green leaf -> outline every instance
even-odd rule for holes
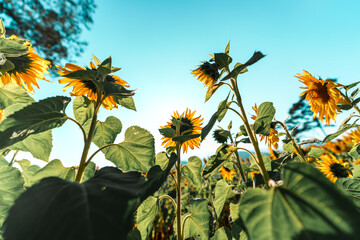
[[[360,144],[358,144],[353,147],[352,148],[348,153],[350,156],[356,160],[360,158]]]
[[[141,234],[139,230],[137,229],[133,229],[135,230],[130,231],[127,236],[127,240],[141,240]]]
[[[214,206],[217,217],[220,217],[223,207],[227,199],[232,197],[235,196],[235,195],[232,189],[233,186],[227,184],[227,182],[223,179],[222,179],[216,183],[215,190],[215,195]]]
[[[230,156],[234,151],[237,151],[237,148],[233,146],[229,145],[222,145],[218,148],[216,156],[212,158],[210,158],[205,167],[203,171],[203,176],[205,176],[215,171],[215,173],[217,172],[222,165]]]
[[[58,96],[45,99],[27,106],[11,115],[1,122],[0,127],[0,149],[7,147],[16,143],[23,140],[30,135],[33,134],[41,133],[53,128],[60,127],[66,120],[66,115],[64,112],[66,107],[71,99],[67,97]]]
[[[169,160],[165,152],[161,152],[157,154],[155,158],[155,165],[159,165],[163,171],[168,166]]]
[[[122,98],[116,97],[114,97],[114,99],[117,103],[123,107],[127,108],[128,109],[136,111],[135,103],[134,102],[133,97],[129,96],[131,97]]]
[[[211,130],[215,124],[218,117],[218,112],[215,112],[212,116],[207,125],[202,128],[201,133],[201,140],[202,142]]]
[[[16,168],[8,166],[7,161],[5,165],[0,163],[0,228],[8,214],[9,209],[13,204],[15,200],[24,190],[24,181],[19,170]]]
[[[201,188],[202,186],[201,175],[202,165],[202,161],[199,157],[195,156],[193,156],[188,159],[188,163],[187,164],[183,166],[182,171],[183,174],[190,179],[197,188]]]
[[[88,120],[92,119],[94,111],[94,102],[88,99],[87,97],[83,96],[77,96],[74,101],[73,104],[73,110],[75,118],[81,125],[84,125]]]
[[[194,237],[195,240],[199,239],[204,240],[208,240],[209,238],[209,222],[210,216],[208,208],[208,200],[204,199],[191,199],[189,202],[189,212],[191,213],[191,217],[185,222],[184,231],[184,235],[185,239],[192,237]]]
[[[310,150],[310,151],[307,155],[307,157],[313,158],[317,158],[321,156],[323,154],[324,150],[325,149],[314,147],[313,146]]]
[[[13,150],[18,150],[26,152],[30,152],[34,158],[35,158],[48,162],[51,151],[53,146],[52,143],[52,135],[51,130],[49,130],[44,132],[36,134],[31,135],[23,140],[14,144],[14,145],[9,146],[8,149]]]
[[[360,165],[356,165],[354,168],[354,170],[353,177],[356,178],[360,178]]]
[[[265,240],[274,239],[354,239],[360,234],[360,230],[358,227],[360,223],[360,216],[351,200],[346,196],[318,170],[310,165],[305,163],[289,163],[284,168],[283,185],[266,190],[260,189],[248,189],[241,199],[240,215],[248,235],[249,239]]]
[[[172,138],[174,137],[176,132],[175,129],[171,128],[161,128],[163,129],[159,129],[160,134],[165,137],[168,138]]]
[[[272,170],[271,165],[271,161],[268,155],[264,154],[261,154],[263,161],[265,165],[265,167],[267,171],[271,171]],[[251,156],[250,158],[251,166],[257,166],[257,165],[253,157]]]
[[[92,54],[95,64],[98,66],[102,63],[101,62],[94,54]]]
[[[360,210],[360,179],[356,178],[340,178],[334,183],[338,186],[344,190],[345,190],[345,194],[346,194],[350,197],[351,197],[355,205],[357,206],[358,210]]]
[[[19,103],[22,104],[27,105],[35,101],[32,97],[29,96],[29,95],[23,88],[14,83],[8,83],[0,88],[0,109],[4,110],[4,109],[13,104]]]
[[[267,136],[270,134],[270,125],[274,117],[276,111],[274,107],[272,102],[263,102],[258,108],[257,113],[257,117],[255,121],[253,126],[255,131],[257,134],[261,134]]]
[[[232,61],[232,59],[228,54],[224,53],[215,53],[214,55],[215,59],[215,63],[217,64],[219,69],[228,68],[229,65]]]
[[[356,121],[352,124],[345,124],[340,128],[339,128],[337,132],[327,135],[322,142],[322,143],[326,143],[334,139],[343,133],[352,128],[356,126],[357,126]]]
[[[224,227],[219,228],[217,231],[216,231],[214,236],[214,240],[232,240],[232,235],[229,229]]]
[[[240,208],[240,202],[236,203],[234,203],[230,202],[230,209],[232,221],[234,222],[238,219],[240,218],[239,212]]]
[[[135,94],[135,90],[127,90],[126,88],[119,84],[111,82],[106,81],[104,82],[98,82],[96,83],[100,88],[104,94],[105,97],[112,96],[116,97],[115,101],[119,100],[117,99],[116,98],[125,98],[133,96]]]
[[[15,68],[15,66],[12,62],[7,59],[6,59],[4,64],[2,65],[0,65],[0,77],[4,75],[9,71],[10,71]],[[0,236],[1,238],[1,234]]]
[[[151,232],[155,217],[157,214],[159,209],[158,208],[157,200],[154,196],[149,196],[139,207],[137,211],[136,220],[137,227],[139,230],[141,234],[141,239],[147,239],[150,233]]]
[[[144,129],[137,126],[132,126],[127,129],[125,133],[125,137],[124,141],[120,143],[116,146],[112,146],[104,149],[105,157],[112,162],[118,167],[126,171],[138,171],[147,172],[154,165],[155,161],[155,155],[154,138],[151,133]]]
[[[106,167],[97,171],[94,177],[83,183],[70,182],[54,177],[44,179],[38,184],[30,188],[19,197],[10,211],[5,225],[4,238],[16,240],[30,239],[39,240],[45,239],[60,240],[119,239],[125,239],[133,226],[134,213],[142,201],[159,189],[167,177],[176,160],[176,155],[172,154],[168,168],[163,172],[158,165],[149,170],[147,182],[140,172],[132,172],[124,173],[115,167]]]
[[[346,86],[345,88],[347,91],[352,88],[356,86],[360,83],[360,81],[359,81],[357,82],[356,82]]]
[[[39,166],[31,167],[33,166],[23,168],[23,174],[22,172],[25,182],[25,187],[29,187],[37,183],[41,180],[48,177],[56,177],[64,179],[69,179],[69,174],[72,174],[72,169],[74,168],[68,167],[64,167],[60,160],[56,159],[50,162],[42,168],[37,167]]]
[[[84,182],[93,177],[95,173],[96,169],[96,164],[92,162],[90,162],[86,167],[81,182]]]
[[[350,110],[353,106],[349,104],[338,104],[337,106],[342,110]]]
[[[97,122],[92,140],[99,148],[109,144],[113,144],[115,140],[117,135],[121,132],[122,128],[122,126],[121,121],[117,118],[113,116],[109,116],[105,121],[106,122]]]
[[[93,82],[96,86],[97,84],[97,83],[96,79],[98,78],[98,74],[96,71],[90,70],[77,70],[64,75],[61,77],[76,79],[83,80],[87,80]]]
[[[111,73],[112,71],[111,72],[112,65],[112,61],[111,57],[109,57],[105,60],[98,66],[97,71],[102,77],[102,78]]]
[[[225,84],[224,82],[220,82],[218,83],[213,85],[209,87],[206,93],[205,102],[207,102],[212,96],[221,86]]]
[[[23,44],[24,43],[24,39],[19,40],[13,39],[4,38],[0,38],[0,52],[4,54],[7,57],[18,57],[27,54],[29,50],[29,47]]]
[[[180,142],[182,144],[187,141],[193,139],[197,138],[201,136],[201,134],[193,134],[191,135],[187,135],[177,136],[172,138],[172,141],[176,142]]]
[[[257,51],[256,51],[250,59],[244,64],[236,66],[234,68],[228,75],[224,77],[221,81],[223,81],[227,80],[231,78],[237,78],[238,74],[239,74],[245,69],[249,66],[255,63],[265,56],[261,52]]]
[[[283,146],[283,150],[289,153],[293,153],[292,152],[294,149],[293,143],[291,141],[287,143],[284,143]]]

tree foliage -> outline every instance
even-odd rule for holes
[[[81,41],[79,37],[84,26],[88,30],[93,21],[92,16],[96,7],[94,0],[55,0],[51,1],[41,0],[0,0],[0,15],[3,19],[8,36],[13,35],[29,39],[37,51],[38,51],[52,62],[78,55],[83,52],[83,49],[86,44],[86,41]]]

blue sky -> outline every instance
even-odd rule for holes
[[[204,117],[205,125],[217,108],[219,102],[225,98],[228,92],[225,88],[218,91],[210,101],[204,103],[206,88],[189,73],[202,62],[209,59],[209,54],[223,51],[228,41],[231,42],[230,54],[235,62],[245,62],[256,50],[261,51],[267,56],[250,68],[248,72],[239,77],[239,85],[246,110],[249,115],[253,114],[251,106],[267,101],[272,101],[277,110],[275,119],[284,120],[290,107],[299,97],[301,83],[293,76],[305,69],[315,76],[336,78],[343,84],[359,81],[358,72],[358,57],[360,53],[360,3],[356,1],[315,0],[292,1],[288,0],[276,1],[215,1],[211,0],[155,1],[115,1],[105,0],[97,2],[97,7],[94,17],[94,23],[89,31],[85,30],[81,37],[89,43],[82,56],[72,63],[84,66],[89,64],[92,53],[102,60],[111,55],[113,60],[113,65],[123,69],[116,74],[128,82],[132,89],[137,89],[135,99],[137,113],[123,108],[110,111],[101,109],[100,120],[105,120],[106,116],[113,115],[122,120],[123,128],[122,137],[126,128],[132,125],[138,125],[149,130],[155,136],[156,152],[162,151],[160,136],[157,129],[168,121],[174,110],[181,112],[188,107]],[[59,158],[67,165],[77,165],[80,158],[82,147],[81,132],[77,130],[75,124],[68,122],[61,128],[54,130],[54,149],[50,159]],[[40,99],[55,95],[69,95],[61,91],[62,86],[57,83],[58,78],[51,77],[54,83],[42,82],[34,97]],[[215,152],[217,145],[208,137],[202,144],[201,148],[190,152],[184,158],[194,155],[202,157],[209,156]],[[229,114],[219,125],[226,127],[232,118],[234,133],[242,123],[233,114]],[[108,164],[100,154],[94,161],[101,166]],[[67,112],[72,115],[71,105]]]

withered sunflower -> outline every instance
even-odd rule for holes
[[[318,161],[315,162],[316,167],[331,181],[334,182],[339,178],[346,178],[352,176],[351,172],[348,168],[347,163],[341,160],[337,159],[334,155],[330,154],[323,154]]]
[[[304,83],[307,87],[300,87],[307,90],[300,94],[301,97],[306,94],[305,98],[309,103],[311,108],[310,109],[313,113],[314,118],[318,115],[321,122],[323,122],[324,116],[326,124],[330,125],[330,119],[336,120],[337,113],[342,112],[336,104],[350,104],[344,100],[340,92],[337,87],[343,86],[329,79],[325,80],[315,78],[307,71],[303,70],[304,74],[297,74],[296,76],[300,82]]]
[[[223,179],[227,181],[231,181],[234,177],[236,174],[236,173],[235,169],[231,170],[223,166],[222,166],[220,170],[221,174]]]
[[[67,84],[63,89],[64,92],[70,87],[74,87],[70,95],[73,96],[80,96],[85,95],[91,100],[97,100],[96,85],[92,80],[88,79],[78,79],[65,77],[59,80],[59,83],[63,84]],[[63,76],[72,72],[83,70],[88,70],[85,68],[74,64],[68,63],[63,67],[57,65],[55,66],[61,70],[56,71]],[[120,85],[124,87],[129,87],[126,81],[122,80],[120,77],[110,74],[105,77],[104,81],[112,82]],[[117,108],[117,104],[113,96],[108,96],[103,100],[102,105],[105,108],[110,110],[114,108]],[[97,69],[94,63],[91,60],[90,64],[90,68],[95,71]]]
[[[196,69],[191,72],[194,76],[198,78],[199,81],[203,82],[204,86],[209,88],[210,87],[214,85],[217,82],[220,75],[218,71],[218,68],[216,64],[214,63],[212,64],[206,61]]]
[[[27,91],[31,93],[35,92],[32,85],[35,85],[38,89],[39,87],[37,79],[42,79],[51,82],[45,78],[45,74],[49,74],[48,70],[50,65],[50,62],[40,57],[31,46],[30,42],[26,41],[23,45],[28,47],[30,51],[26,54],[21,56],[15,57],[7,57],[7,59],[13,63],[15,67],[14,69],[10,70],[0,77],[0,87],[8,83],[15,83],[20,86],[21,86]],[[10,39],[14,39],[19,37],[13,35],[8,38]]]
[[[259,134],[260,138],[260,139],[262,142],[265,138],[265,144],[268,144],[269,150],[273,147],[274,149],[278,149],[278,141],[279,143],[278,131],[272,127],[270,127],[270,132],[269,136],[264,136],[266,135]],[[254,107],[251,108],[255,111],[256,115],[257,113],[257,106],[256,103]],[[251,118],[254,120],[256,120],[257,116],[253,114]]]
[[[186,111],[180,115],[177,111],[173,113],[175,114],[171,117],[181,121],[182,124],[180,128],[180,136],[184,135],[188,135],[201,134],[201,133],[203,118],[200,117],[202,116],[194,117],[196,111],[192,111],[188,109],[186,109]],[[199,137],[187,141],[182,144],[182,148],[184,153],[187,152],[188,148],[194,149],[194,147],[200,148],[200,137]],[[170,147],[168,146],[175,147],[176,146],[176,142],[171,139],[173,138],[170,138],[163,136],[161,140],[163,141],[162,144],[165,148]],[[176,130],[176,128],[170,120],[165,126],[161,126],[161,128],[171,128],[175,130]]]

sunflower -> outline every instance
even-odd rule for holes
[[[176,111],[172,117],[178,120],[180,120],[181,124],[180,131],[180,136],[184,135],[188,135],[201,134],[201,133],[203,118],[200,117],[202,116],[194,117],[196,111],[191,112],[191,110],[187,109],[186,110],[186,111],[180,115],[177,111]],[[196,138],[194,138],[187,141],[182,144],[183,152],[186,153],[189,146],[192,150],[195,147],[199,148],[200,146],[200,137]],[[168,146],[175,147],[176,146],[176,142],[171,139],[173,138],[170,138],[163,136],[161,140],[163,141],[162,144],[165,148],[170,147]],[[176,128],[170,120],[165,126],[161,126],[161,128],[171,128],[175,130],[176,130]]]
[[[50,62],[40,57],[31,46],[31,42],[27,41],[22,45],[29,47],[29,51],[27,54],[16,57],[7,57],[7,60],[14,64],[15,67],[7,72],[2,76],[0,78],[0,87],[8,83],[15,83],[20,86],[21,86],[27,91],[31,93],[35,92],[34,91],[32,84],[39,88],[38,84],[37,79],[42,79],[51,82],[45,78],[45,74],[49,74],[48,70],[50,65]],[[19,39],[19,37],[13,35],[8,39]]]
[[[198,78],[199,81],[203,82],[204,86],[209,88],[210,87],[214,85],[217,81],[220,75],[219,76],[218,68],[216,64],[212,64],[206,61],[196,69],[191,72],[194,76]]]
[[[223,136],[229,132],[227,131],[222,129],[218,129],[213,132],[213,137],[217,142],[221,144],[226,142],[227,140],[227,136]]]
[[[223,179],[227,181],[231,181],[234,177],[236,174],[236,173],[235,169],[231,170],[223,166],[222,166],[220,170],[221,174]]]
[[[348,136],[350,139],[353,146],[358,145],[356,144],[360,143],[360,127],[355,128],[357,129],[351,131]]]
[[[341,140],[337,140],[336,142],[332,142],[330,141],[326,143],[323,147],[324,150],[329,151],[332,153],[337,154],[341,154],[341,153],[349,151],[351,149],[345,142]]]
[[[64,84],[68,83],[63,89],[64,92],[70,87],[74,87],[70,95],[75,96],[87,95],[90,100],[97,100],[97,95],[96,90],[97,88],[95,84],[92,80],[88,79],[78,79],[65,77],[59,80],[59,83]],[[88,69],[74,64],[68,63],[63,67],[57,65],[55,66],[61,70],[56,71],[62,76],[66,75],[70,73],[82,70],[90,70]],[[113,75],[107,75],[104,80],[110,82],[118,84],[124,87],[129,87],[126,81],[122,80],[120,77]],[[103,100],[102,105],[105,108],[110,110],[114,108],[117,108],[117,104],[113,96],[108,96]],[[91,60],[90,65],[91,70],[95,71],[97,68]]]
[[[328,179],[333,182],[334,182],[339,178],[346,178],[352,176],[351,171],[347,168],[348,164],[342,160],[338,160],[334,155],[330,154],[323,154],[318,161],[315,162],[316,167],[324,174],[325,174]]]
[[[3,110],[0,109],[0,122],[2,120],[3,114]]]
[[[336,121],[336,117],[337,113],[342,112],[336,104],[350,104],[344,100],[340,92],[337,87],[343,86],[329,79],[325,80],[315,78],[307,71],[303,70],[304,74],[297,74],[296,76],[300,82],[304,83],[307,87],[300,87],[303,89],[307,89],[306,91],[300,94],[300,96],[306,95],[305,99],[309,102],[311,108],[310,109],[313,113],[314,118],[318,115],[321,122],[323,122],[323,118],[325,117],[326,124],[330,125],[330,119]]]
[[[278,131],[274,129],[271,125],[270,130],[270,132],[269,136],[264,136],[266,135],[259,134],[261,142],[262,141],[265,139],[265,144],[268,144],[269,150],[271,147],[275,147],[273,148],[278,149],[278,141],[279,143]],[[256,103],[254,107],[251,108],[255,111],[256,115],[257,113],[257,106]],[[253,114],[251,118],[254,120],[256,120],[257,116]]]

